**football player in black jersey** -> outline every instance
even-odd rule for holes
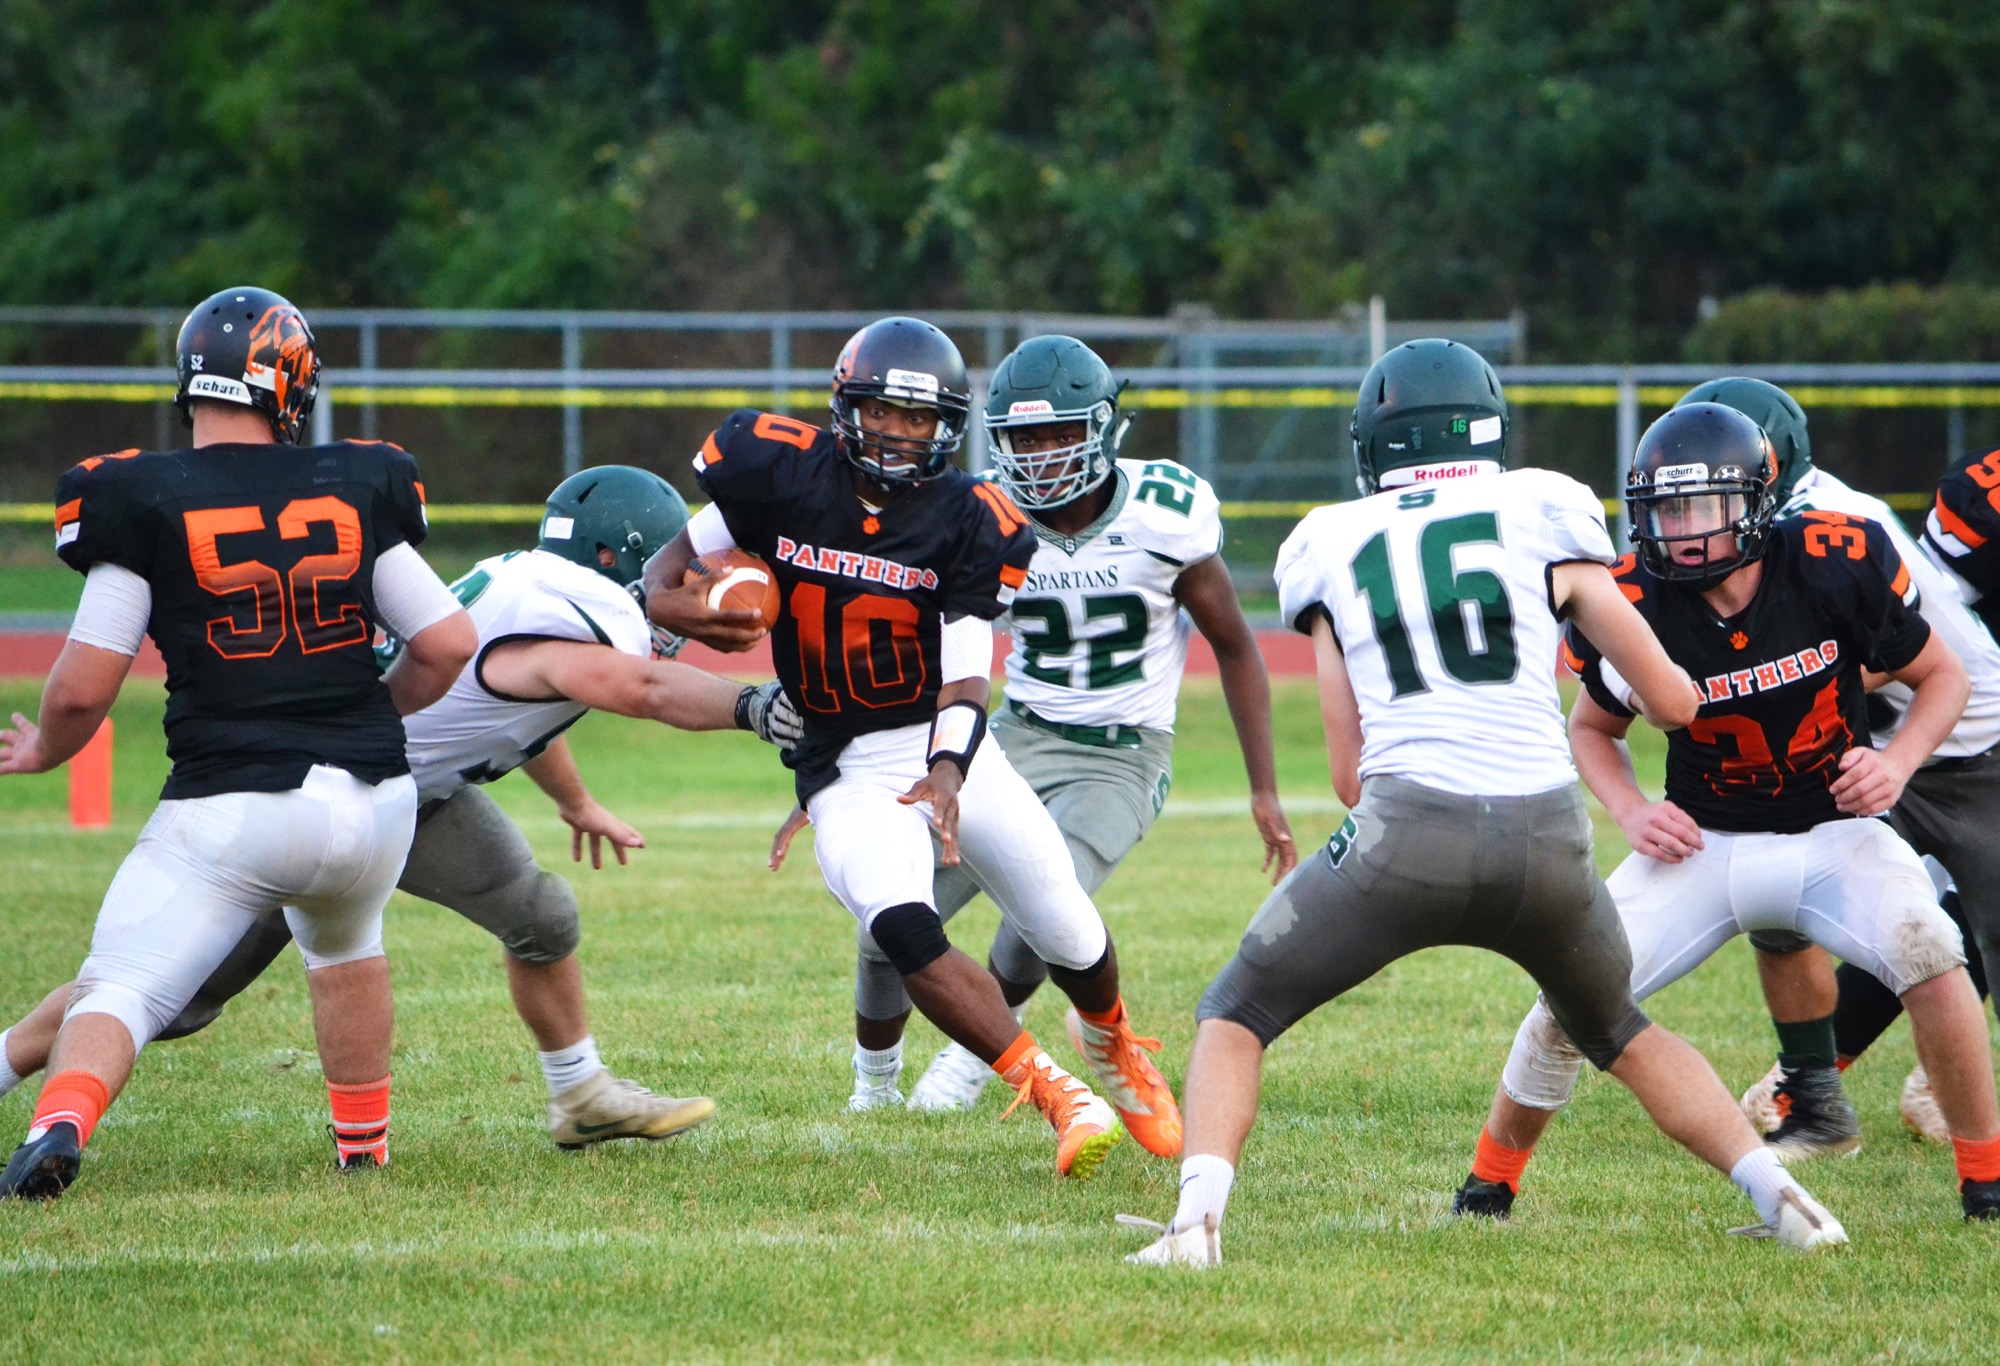
[[[957,347],[937,328],[914,318],[884,318],[847,342],[834,371],[830,430],[771,413],[739,412],[708,438],[695,462],[700,485],[714,500],[648,568],[649,610],[656,624],[716,646],[739,648],[760,633],[712,621],[675,586],[696,554],[737,545],[770,561],[784,598],[772,639],[776,671],[805,718],[804,738],[790,757],[828,887],[873,934],[927,1019],[985,1061],[1047,1116],[1059,1135],[1058,1170],[1077,1177],[1091,1175],[1122,1132],[1112,1109],[1046,1055],[1008,1009],[991,974],[948,942],[934,904],[932,829],[948,865],[963,860],[1086,1019],[1116,1037],[1097,1071],[1121,1111],[1178,1154],[1180,1121],[1169,1090],[1125,1017],[1113,947],[1053,821],[996,745],[983,745],[993,648],[991,626],[1023,581],[1036,544],[1026,519],[1001,490],[951,466],[970,417],[970,386]]]
[[[193,310],[178,335],[178,406],[193,430],[191,449],[90,458],[57,484],[56,545],[63,561],[87,577],[73,630],[43,689],[39,726],[18,715],[0,738],[0,773],[42,772],[69,760],[99,728],[148,632],[167,663],[166,739],[172,767],[160,805],[108,889],[25,1140],[0,1177],[0,1198],[55,1198],[74,1178],[93,1128],[129,1078],[138,1052],[165,1026],[263,913],[284,906],[306,961],[340,1167],[386,1165],[391,1001],[380,919],[410,843],[416,805],[400,717],[440,698],[472,655],[477,638],[468,616],[413,548],[425,537],[422,486],[410,456],[382,442],[296,448],[316,396],[319,361],[305,317],[276,294],[246,287],[219,292]],[[409,655],[384,677],[376,670],[371,638],[378,623],[411,642]]]
[[[1570,720],[1578,772],[1623,829],[1633,851],[1607,881],[1632,944],[1635,996],[1642,1000],[1691,970],[1739,931],[1795,930],[1880,978],[1901,997],[1955,1141],[1966,1217],[2000,1215],[2000,1119],[1982,1013],[1965,971],[1960,934],[1940,908],[1919,857],[1876,817],[1895,803],[1910,775],[1956,723],[1969,691],[1962,665],[1917,612],[1909,572],[1879,524],[1829,511],[1774,522],[1775,459],[1765,433],[1743,413],[1716,403],[1690,403],[1659,418],[1636,450],[1626,495],[1638,554],[1618,568],[1620,582],[1674,659],[1694,678],[1703,702],[1693,723],[1668,735],[1667,800],[1649,803],[1638,787],[1622,740],[1634,717],[1629,688],[1576,632],[1568,642],[1586,685]],[[1571,1092],[1580,1058],[1540,1003],[1520,1030],[1487,1126],[1497,1141],[1525,1155]],[[1913,691],[1904,725],[1881,751],[1868,746],[1863,670],[1900,680]]]

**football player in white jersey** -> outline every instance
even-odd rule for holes
[[[774,683],[751,688],[656,656],[678,650],[679,641],[654,632],[632,592],[647,557],[674,536],[689,518],[684,500],[659,476],[633,467],[607,466],[579,472],[550,494],[537,549],[487,558],[451,586],[479,632],[477,656],[440,700],[405,719],[408,757],[419,803],[414,837],[397,888],[454,909],[501,940],[515,1008],[533,1035],[549,1092],[548,1125],[556,1144],[571,1149],[618,1138],[663,1139],[705,1121],[716,1108],[709,1099],[660,1097],[606,1069],[589,1030],[577,952],[581,934],[576,896],[563,877],[540,869],[524,836],[480,786],[520,767],[552,798],[573,832],[572,853],[579,861],[587,838],[594,867],[607,840],[620,863],[644,838],[592,799],[561,736],[591,708],[658,721],[686,730],[749,729],[778,744],[797,740],[798,719]],[[160,1037],[182,1037],[210,1023],[290,942],[283,916],[261,920]],[[43,1065],[68,992],[65,986],[0,1038],[0,1094]],[[698,580],[683,591],[698,596],[713,580]]]
[[[989,732],[1057,820],[1085,891],[1094,894],[1150,827],[1170,789],[1174,717],[1191,630],[1200,629],[1212,647],[1249,778],[1252,813],[1275,883],[1298,861],[1276,790],[1267,671],[1223,560],[1220,506],[1210,485],[1177,463],[1116,459],[1128,418],[1118,413],[1119,384],[1101,358],[1077,338],[1049,334],[1024,341],[995,369],[984,418],[998,481],[1030,518],[1039,542],[1027,578],[1009,609],[1013,645],[1006,661],[1007,692]],[[898,973],[864,928],[859,931],[853,1110],[901,1104],[902,1035],[912,1005]],[[910,1096],[911,1109],[964,1109],[975,1102],[994,1073],[976,1054],[953,1042],[934,1058]],[[987,962],[1017,1017],[1049,971],[1015,930],[1003,921]],[[964,866],[939,867],[933,885],[940,915],[947,920],[980,891]],[[1106,1047],[1084,1020],[1070,1015],[1071,1040],[1085,1054]]]
[[[1554,672],[1563,620],[1575,621],[1621,668],[1647,712],[1665,726],[1684,725],[1695,713],[1695,691],[1623,597],[1607,568],[1615,556],[1597,499],[1578,482],[1542,469],[1502,470],[1509,419],[1497,376],[1477,353],[1449,341],[1423,340],[1390,350],[1363,379],[1352,431],[1361,500],[1314,510],[1283,545],[1277,570],[1284,619],[1314,639],[1334,790],[1353,810],[1326,848],[1305,859],[1258,909],[1232,961],[1204,993],[1185,1092],[1186,1156],[1176,1214],[1159,1234],[1132,1262],[1210,1266],[1220,1263],[1219,1227],[1241,1148],[1256,1115],[1264,1050],[1295,1021],[1409,953],[1442,943],[1487,947],[1524,967],[1590,1060],[1630,1087],[1665,1132],[1738,1183],[1757,1205],[1762,1227],[1800,1248],[1845,1238],[1837,1223],[1782,1170],[1698,1052],[1641,1014],[1630,991],[1630,949],[1592,857],[1591,829],[1571,762]]]
[[[1992,839],[2000,804],[2000,647],[1968,604],[1967,587],[1930,545],[1909,537],[1899,517],[1882,500],[1853,489],[1813,463],[1806,415],[1789,393],[1760,379],[1730,377],[1699,384],[1678,403],[1718,402],[1742,412],[1764,429],[1778,462],[1777,498],[1780,517],[1826,511],[1866,518],[1883,526],[1920,594],[1922,616],[1958,657],[1968,676],[1971,693],[1958,723],[1909,782],[1886,819],[1908,844],[1941,867],[1957,887],[1940,899],[1965,936],[1968,975],[1983,996],[1989,968],[2000,968],[2000,843]],[[1827,952],[1795,934],[1751,934],[1780,1045],[1778,1063],[1742,1097],[1745,1112],[1785,1159],[1855,1151],[1861,1143],[1860,1125],[1840,1086],[1839,1073],[1868,1047],[1904,1010],[1897,996],[1859,965],[1846,962],[1836,974]],[[1910,1127],[1941,1143],[1950,1137],[1921,1064],[1907,1077],[1900,1106]],[[1879,749],[1896,736],[1912,696],[1909,687],[1889,678],[1870,697],[1871,742]]]

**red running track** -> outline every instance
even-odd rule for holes
[[[45,678],[64,643],[65,635],[55,632],[0,633],[0,677]],[[1264,630],[1257,633],[1259,644],[1271,673],[1277,676],[1311,676],[1314,671],[1313,649],[1307,636],[1280,630]],[[680,657],[683,661],[724,674],[769,677],[772,672],[767,644],[745,654],[725,655],[692,643]],[[1198,632],[1191,640],[1187,672],[1199,676],[1214,676],[1217,671],[1214,654]],[[163,677],[164,662],[148,639],[132,671],[142,677]],[[996,636],[994,672],[998,673],[1009,645],[1005,636]]]

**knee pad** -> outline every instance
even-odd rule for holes
[[[534,873],[492,896],[513,904],[482,917],[487,923],[506,927],[496,931],[508,955],[522,962],[539,965],[558,962],[574,953],[580,944],[580,916],[574,891],[563,877],[537,868]]]
[[[82,1014],[101,1013],[113,1017],[125,1026],[133,1041],[135,1053],[142,1050],[158,1033],[170,1017],[165,1003],[151,1002],[138,990],[121,984],[79,980],[72,993],[64,1014],[64,1024]]]
[[[921,903],[903,903],[878,912],[866,927],[881,950],[902,976],[907,977],[921,970],[944,955],[951,948],[941,921],[933,908]]]
[[[1092,981],[1101,976],[1111,961],[1112,950],[1107,938],[1103,953],[1089,966],[1081,968],[1070,968],[1059,965],[1049,965],[1049,974],[1059,982],[1066,980],[1079,983]]]
[[[1887,969],[1898,981],[1888,984],[1899,994],[1967,963],[1964,942],[1959,928],[1941,908],[1933,903],[1916,903],[1902,909],[1891,924],[1884,950]]]
[[[859,1016],[872,1020],[891,1020],[906,1014],[912,1009],[912,1003],[903,987],[901,975],[865,927],[857,926],[857,968],[855,994],[856,1011]]]
[[[1518,1030],[1503,1072],[1502,1085],[1506,1094],[1517,1103],[1533,1109],[1556,1110],[1565,1105],[1571,1097],[1584,1057],[1559,1027],[1545,1005],[1539,998]]]
[[[1800,952],[1812,947],[1814,941],[1807,937],[1790,931],[1779,930],[1751,931],[1747,936],[1753,948],[1761,952],[1771,954],[1788,954]]]
[[[378,924],[375,934],[366,942],[351,948],[337,952],[324,954],[309,949],[301,942],[301,954],[308,972],[373,958],[386,956]]]

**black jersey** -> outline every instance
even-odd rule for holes
[[[337,766],[372,784],[408,772],[404,730],[376,666],[371,644],[376,618],[372,576],[378,554],[400,543],[419,544],[426,533],[422,487],[413,458],[391,444],[346,442],[320,447],[224,444],[165,452],[130,451],[83,461],[58,481],[56,518],[58,554],[85,575],[96,564],[118,565],[148,579],[153,599],[148,629],[166,662],[169,697],[164,722],[172,769],[162,796],[173,800],[236,791],[286,791],[298,787],[314,764]]]
[[[2000,450],[1982,457],[1965,459],[1953,466],[1940,483],[1924,531],[1925,544],[1969,586],[1968,606],[2000,640]]]
[[[1657,578],[1628,554],[1613,572],[1672,658],[1693,677],[1705,700],[1693,722],[1668,736],[1666,796],[1704,828],[1728,832],[1796,833],[1844,816],[1828,792],[1847,749],[1870,742],[1861,671],[1894,672],[1914,660],[1929,640],[1930,628],[1916,610],[1916,589],[1887,532],[1878,523],[1840,513],[1812,511],[1773,526],[1756,595],[1743,612],[1725,620],[1695,590]],[[1598,653],[1573,625],[1565,642],[1593,700],[1617,716],[1633,714],[1604,686]]]
[[[1037,542],[1026,518],[999,488],[954,469],[889,496],[877,511],[863,504],[832,432],[786,417],[746,410],[735,413],[707,439],[696,462],[698,483],[720,510],[737,545],[770,561],[782,592],[781,611],[772,633],[774,667],[807,723],[800,761],[801,791],[830,774],[808,773],[814,754],[862,734],[931,721],[941,685],[940,620],[970,615],[991,621],[1005,611],[1026,575]]]

